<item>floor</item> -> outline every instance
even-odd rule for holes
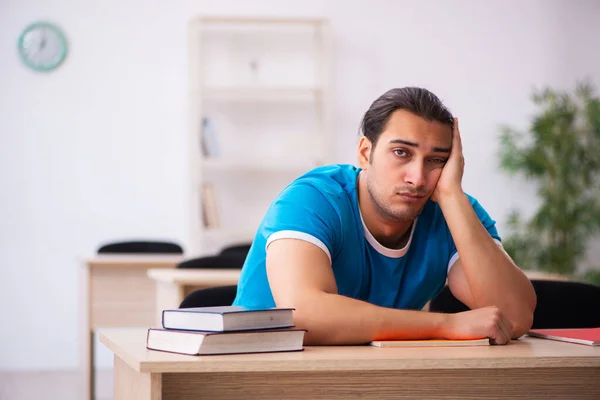
[[[81,391],[79,383],[80,375],[79,371],[61,371],[23,372],[0,371],[0,400],[81,400]],[[113,381],[112,370],[101,370],[96,372],[96,400],[112,400],[113,396]]]

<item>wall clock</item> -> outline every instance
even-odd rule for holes
[[[65,60],[67,53],[67,42],[64,35],[60,29],[52,23],[46,22],[35,22],[25,28],[19,37],[18,42],[18,49],[21,59],[25,65],[34,70],[47,72],[55,69]]]

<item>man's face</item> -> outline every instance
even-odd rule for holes
[[[395,221],[406,221],[413,220],[418,216],[434,190],[451,149],[452,130],[450,126],[434,121],[428,121],[405,110],[398,110],[393,112],[384,130],[380,136],[374,149],[368,138],[362,137],[359,147],[360,167],[367,172],[366,176],[368,192],[376,207],[384,218]]]

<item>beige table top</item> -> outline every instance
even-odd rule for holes
[[[185,256],[176,254],[170,255],[134,254],[102,254],[94,256],[82,258],[83,263],[89,266],[108,266],[106,267],[121,265],[147,267],[162,267],[175,265],[185,260]]]
[[[600,367],[600,347],[596,347],[532,338],[525,336],[504,346],[405,348],[378,348],[370,346],[306,346],[302,352],[289,352],[211,356],[189,356],[149,350],[145,349],[146,329],[113,328],[100,331],[100,341],[135,370],[141,372],[237,372],[252,371],[256,372],[283,371],[335,371],[419,369],[455,369],[472,368],[477,369],[500,368],[566,368],[573,367],[596,368]]]
[[[218,285],[219,284],[228,285],[233,283],[237,283],[242,269],[179,269],[157,268],[150,268],[147,273],[149,277],[157,281],[164,282],[182,284],[202,284],[206,282],[210,282]]]

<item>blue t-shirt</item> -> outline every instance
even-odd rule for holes
[[[269,243],[282,238],[295,238],[308,241],[320,247],[330,259],[339,294],[384,307],[419,310],[444,287],[450,267],[459,256],[439,204],[429,200],[413,224],[410,239],[404,248],[398,250],[386,248],[376,241],[364,225],[358,204],[357,181],[360,169],[351,165],[330,165],[317,168],[298,178],[285,188],[271,205],[260,225],[241,272],[235,304],[256,308],[275,306],[266,271],[266,250]],[[466,194],[482,224],[494,239],[500,241],[494,221],[474,198]]]

